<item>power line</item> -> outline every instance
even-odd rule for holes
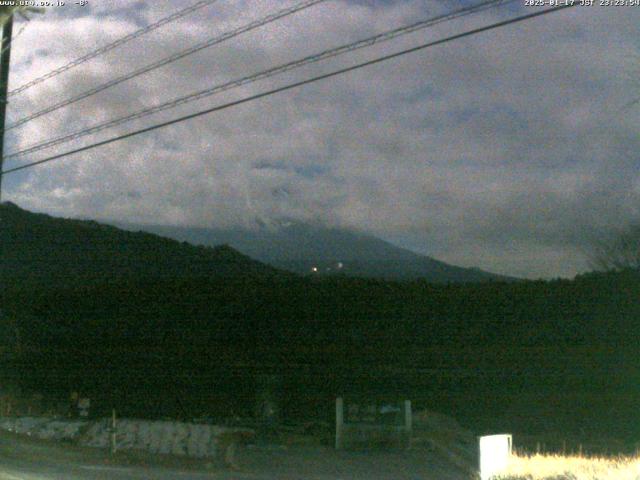
[[[20,119],[7,126],[5,131],[18,127],[32,120],[87,98],[119,84],[172,63],[202,50],[221,43],[240,35],[323,2],[328,0],[306,0],[291,7],[283,9],[243,26],[227,32],[160,60],[88,90],[68,99],[57,103]]]
[[[187,15],[212,4],[218,0],[202,0],[188,7],[145,27],[123,37],[113,42],[86,54],[68,63],[9,92],[8,96],[12,96],[20,93],[32,87],[58,75],[126,43]]]
[[[265,97],[346,73],[435,46],[480,33],[531,19],[578,5],[574,3],[551,8],[532,13],[471,30],[417,46],[338,70],[280,87],[224,104],[154,125],[145,128],[72,150],[0,172],[0,176],[12,173],[46,163],[132,137],[205,115],[246,103]]]
[[[181,97],[154,107],[148,108],[132,114],[43,142],[31,145],[20,151],[9,154],[4,158],[13,158],[71,141],[79,138],[169,109],[179,105],[187,103],[260,80],[265,79],[308,64],[313,63],[398,37],[436,24],[503,4],[511,3],[516,0],[490,0],[483,3],[460,9],[451,13],[438,16],[376,35],[360,41],[334,48],[254,74]]]
[[[14,158],[72,141],[119,125],[188,103],[261,80],[266,79],[297,68],[348,53],[363,48],[390,40],[434,25],[501,5],[514,2],[516,0],[487,0],[487,1],[451,12],[381,33],[368,38],[327,50],[253,74],[226,82],[207,89],[186,95],[153,107],[147,108],[137,112],[46,141],[30,145],[22,150],[8,154],[4,158]]]

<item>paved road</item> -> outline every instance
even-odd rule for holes
[[[56,462],[49,462],[45,460],[37,462],[3,458],[0,454],[0,480],[123,480],[127,479],[136,480],[233,480],[270,480],[275,477],[258,476],[254,474],[242,472],[197,472],[158,467],[108,466],[109,465],[71,464],[63,465]]]
[[[141,467],[139,458],[136,465],[108,465],[109,458],[103,451],[35,441],[14,436],[1,435],[0,440],[0,480],[177,480],[465,480],[469,477],[432,452],[424,451],[362,453],[352,452],[337,452],[330,448],[316,447],[295,447],[289,448],[267,447],[245,447],[238,452],[239,471],[208,468],[205,462],[184,466],[159,466],[153,457],[145,458]]]
[[[106,452],[99,450],[36,440],[2,432],[0,436],[0,480],[97,480],[101,479],[118,480],[130,479],[135,480],[149,479],[166,480],[174,479],[179,480],[264,480],[249,473],[228,471],[208,471],[206,463],[202,462],[183,468],[175,468],[158,465],[153,456],[136,458],[137,465],[130,465],[131,458],[124,456],[113,461]],[[155,462],[156,466],[145,466]]]

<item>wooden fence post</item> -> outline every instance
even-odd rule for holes
[[[116,413],[115,409],[112,409],[111,436],[111,453],[112,455],[116,453],[117,449],[116,425]]]
[[[404,420],[405,432],[407,439],[406,448],[410,448],[412,439],[412,411],[411,400],[404,400]]]
[[[338,450],[342,449],[343,445],[343,437],[344,415],[344,401],[342,397],[336,397],[336,428],[335,445],[335,449]]]

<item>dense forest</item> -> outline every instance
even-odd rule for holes
[[[158,238],[144,233],[149,243],[132,247],[123,241],[109,242],[109,235],[120,235],[116,229],[91,228],[105,234],[86,240],[83,226],[56,219],[48,228],[77,229],[75,240],[63,239],[43,228],[33,244],[46,251],[39,257],[11,257],[5,253],[16,233],[2,227],[2,256],[17,263],[39,260],[54,250],[71,252],[76,241],[100,260],[100,275],[85,277],[80,270],[48,282],[43,275],[27,275],[27,266],[14,267],[3,259],[2,317],[3,373],[5,380],[20,383],[25,389],[63,397],[77,388],[89,394],[106,409],[116,405],[124,414],[147,416],[250,415],[256,375],[267,373],[281,376],[285,419],[329,417],[335,394],[389,394],[410,397],[418,408],[427,407],[450,413],[477,431],[503,429],[534,433],[558,428],[630,438],[639,433],[640,365],[637,349],[640,329],[640,274],[637,270],[583,275],[571,280],[436,285],[421,281],[399,282],[341,277],[305,278],[278,272],[227,249],[217,250],[176,244],[195,256],[183,256],[184,267],[165,270],[165,275],[140,274],[137,269],[110,270],[100,258],[100,241],[113,246],[118,265],[134,265],[133,251],[152,252]],[[183,264],[167,257],[170,249],[153,258],[155,263]],[[218,260],[201,260],[222,254],[228,268],[213,268]],[[25,232],[36,231],[23,222]]]

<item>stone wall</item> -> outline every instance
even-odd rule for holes
[[[245,428],[231,428],[212,425],[167,421],[154,421],[130,419],[121,419],[117,421],[116,436],[118,449],[131,449],[144,450],[152,453],[169,454],[196,457],[217,457],[226,455],[226,450],[231,445],[253,436],[253,430]],[[15,418],[0,418],[0,429],[43,439],[73,441],[80,445],[101,448],[109,448],[111,444],[110,419],[94,420],[75,420],[29,417],[17,417]]]

